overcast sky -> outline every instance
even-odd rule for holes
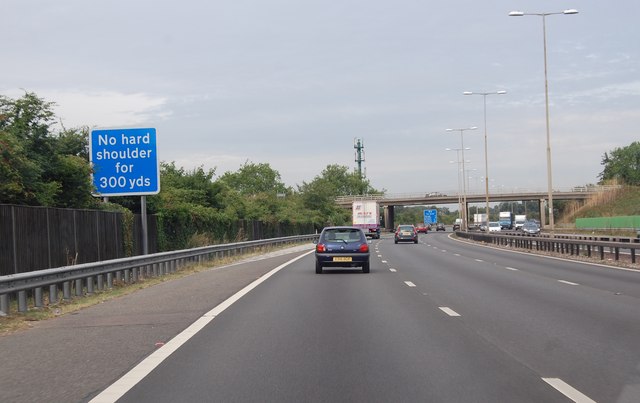
[[[510,10],[538,13],[578,9],[578,15],[554,15],[546,17],[551,146],[554,188],[562,189],[597,182],[604,153],[640,140],[640,2],[636,0],[509,1],[339,0],[231,0],[219,1],[109,0],[2,0],[0,11],[0,94],[18,99],[27,90],[57,104],[56,112],[66,127],[156,127],[160,159],[185,168],[215,168],[218,175],[238,169],[245,161],[270,164],[290,187],[311,181],[330,163],[355,167],[354,138],[364,139],[366,173],[373,187],[395,193],[454,192],[458,189],[456,153],[445,148],[460,148],[460,132],[446,132],[447,128],[479,127],[464,134],[470,191],[485,192],[483,96],[463,96],[464,91],[487,92],[505,90],[508,94],[486,96],[489,172],[492,191],[522,189],[547,190],[547,175],[542,18],[537,16],[508,17]]]

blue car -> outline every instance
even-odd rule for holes
[[[321,233],[315,249],[316,267],[316,274],[323,274],[323,267],[361,267],[364,273],[370,273],[370,258],[369,245],[364,231],[360,228],[344,226],[339,226],[335,227],[325,227]]]

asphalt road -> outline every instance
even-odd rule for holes
[[[283,268],[228,308],[219,313],[123,396],[122,402],[226,401],[331,402],[353,401],[508,402],[640,402],[640,305],[640,273],[501,251],[451,240],[445,233],[422,235],[419,244],[394,244],[389,237],[372,243],[372,273],[363,275],[359,270],[325,269],[325,274],[315,275],[312,255],[307,255]]]
[[[283,402],[402,401],[455,402],[640,402],[640,273],[489,248],[449,239],[447,233],[420,235],[420,244],[395,244],[388,236],[372,242],[372,263],[369,275],[358,270],[325,268],[325,274],[315,275],[311,245],[281,254],[204,272],[157,286],[55,320],[35,324],[31,330],[0,338],[0,400],[10,402],[44,402],[111,401],[122,395],[120,402],[171,402],[182,401]],[[247,285],[253,288],[232,303],[222,303]]]

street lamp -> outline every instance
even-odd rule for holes
[[[462,213],[463,209],[462,207],[461,190],[461,177],[464,177],[461,173],[460,151],[464,150],[461,148],[445,148],[446,151],[456,151],[456,161],[450,161],[450,163],[456,163],[457,169],[457,175],[458,187],[457,191],[458,195],[458,209],[461,220],[463,219]],[[467,146],[466,150],[471,150]]]
[[[485,173],[485,185],[486,207],[486,212],[488,218],[489,216],[489,185],[488,164],[488,160],[487,131],[486,108],[486,97],[489,95],[502,95],[507,93],[507,91],[501,90],[493,92],[473,92],[467,91],[463,92],[463,95],[482,95],[484,103],[484,139]]]
[[[527,13],[520,11],[512,11],[507,15],[516,17],[527,16],[538,16],[542,17],[543,37],[544,65],[545,93],[546,128],[546,139],[547,147],[546,151],[547,157],[547,170],[548,192],[548,205],[549,223],[551,231],[554,231],[553,201],[552,188],[551,148],[550,143],[549,105],[548,94],[547,60],[546,29],[546,16],[564,14],[569,15],[578,13],[577,9],[568,9],[561,12],[543,13]]]
[[[464,178],[465,176],[465,171],[464,162],[465,164],[464,152],[465,148],[464,147],[463,135],[464,131],[471,130],[475,130],[478,128],[474,125],[473,127],[453,129],[449,128],[445,130],[449,132],[456,131],[460,132],[461,143],[462,161],[462,170],[463,184],[462,182],[463,190],[463,201],[464,205],[463,214],[463,223],[462,227],[466,232],[467,227],[466,216],[467,218],[466,205],[467,207],[466,200],[466,187]]]

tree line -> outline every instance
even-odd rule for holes
[[[362,193],[377,194],[383,193],[373,188],[368,180],[345,166],[330,163],[312,180],[293,187],[283,183],[279,172],[266,163],[245,162],[238,170],[217,175],[216,169],[206,169],[202,166],[192,169],[177,166],[174,162],[160,162],[161,193],[147,197],[147,210],[149,214],[156,214],[161,220],[177,222],[191,227],[190,232],[209,232],[215,223],[227,223],[239,220],[253,220],[271,223],[305,224],[320,228],[328,224],[350,224],[351,212],[336,205],[334,201],[337,196]],[[15,99],[0,95],[0,203],[21,205],[87,209],[125,210],[135,213],[140,213],[140,197],[113,197],[106,203],[92,195],[91,166],[89,159],[89,127],[56,129],[55,104],[27,91],[22,97]]]
[[[181,168],[173,162],[160,162],[161,193],[147,197],[148,212],[164,219],[194,224],[192,231],[203,230],[197,222],[230,222],[234,220],[256,220],[268,223],[281,222],[297,224],[310,224],[317,228],[330,224],[347,224],[351,222],[350,211],[337,206],[334,201],[337,196],[366,193],[379,194],[384,192],[371,187],[370,181],[344,165],[330,164],[309,182],[304,181],[294,188],[283,183],[280,174],[267,163],[255,163],[247,160],[237,171],[218,175],[215,169],[206,169],[202,166],[192,169]],[[28,91],[22,97],[15,99],[0,95],[0,203],[23,205],[87,209],[125,210],[135,213],[140,211],[140,197],[116,197],[105,203],[92,195],[91,168],[88,151],[90,127],[56,129],[55,103],[45,100]],[[640,141],[625,147],[617,148],[603,155],[603,171],[599,174],[600,184],[614,179],[628,185],[640,186]],[[401,209],[399,215],[407,220],[420,221],[419,210]],[[445,221],[453,220],[454,214],[445,208],[440,210]]]

